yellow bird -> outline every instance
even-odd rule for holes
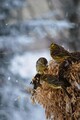
[[[66,89],[68,89],[66,88],[71,86],[71,85],[66,79],[62,80],[59,80],[58,76],[56,76],[49,74],[41,74],[37,73],[34,78],[33,81],[34,87],[38,88],[36,87],[39,87],[41,85],[40,82],[43,81],[47,82],[50,87],[54,89],[63,89],[68,96],[70,99],[71,97],[71,96],[67,91]],[[37,84],[34,84],[34,80],[35,82]],[[36,85],[37,85],[38,86],[36,86]]]
[[[48,67],[48,62],[46,58],[42,57],[41,57],[37,60],[36,65],[36,71],[41,74],[45,73],[47,71]]]
[[[50,54],[53,59],[57,62],[59,63],[63,62],[64,59],[66,59],[72,55],[66,50],[62,47],[54,43],[53,42],[50,46]]]

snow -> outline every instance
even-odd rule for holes
[[[38,58],[43,56],[47,58],[49,61],[50,57],[49,59],[49,54],[47,50],[42,51],[44,52],[38,52],[40,53],[36,52],[26,53],[22,55],[18,55],[12,59],[10,67],[10,71],[11,70],[13,74],[18,74],[22,77],[24,78],[32,76],[36,73],[36,70],[35,65]]]
[[[27,94],[27,93],[26,89],[30,87],[31,87],[30,83],[33,76],[35,75],[36,71],[35,66],[36,62],[39,57],[46,57],[49,61],[50,59],[50,57],[48,51],[45,49],[40,51],[27,52],[23,54],[17,54],[12,57],[9,63],[8,69],[5,76],[6,76],[7,80],[5,78],[6,83],[4,84],[3,88],[0,89],[0,92],[2,96],[3,101],[2,102],[4,109],[1,109],[0,112],[0,116],[1,120],[3,120],[3,118],[1,118],[1,115],[4,115],[5,119],[12,120],[27,120],[25,119],[32,120],[45,120],[45,113],[43,107],[37,104],[35,105],[32,104],[31,99],[31,95]]]

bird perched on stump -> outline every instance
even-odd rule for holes
[[[60,80],[59,81],[58,76],[56,76],[49,74],[41,74],[37,73],[34,78],[35,84],[38,80],[37,88],[38,87],[42,84],[39,84],[43,81],[47,82],[50,87],[54,89],[63,89],[68,96],[70,99],[71,97],[71,96],[67,91],[66,89],[68,89],[66,88],[71,86],[71,85],[66,79],[64,80]],[[35,86],[35,85],[33,82],[34,86]]]
[[[41,57],[37,60],[36,65],[36,71],[41,74],[45,73],[47,71],[48,67],[48,62],[46,58],[42,57]]]
[[[63,61],[65,59],[71,56],[69,52],[62,47],[54,43],[53,42],[50,46],[50,54],[53,59],[57,62],[59,63]]]
[[[58,63],[61,63],[66,59],[70,58],[71,60],[76,62],[76,61],[80,60],[80,52],[71,52],[71,53],[66,50],[61,46],[57,44],[53,43],[51,43],[50,48],[50,54],[53,59]]]

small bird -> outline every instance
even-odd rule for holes
[[[36,65],[36,71],[41,74],[45,73],[47,71],[48,67],[48,62],[46,58],[42,57],[41,57],[37,60]]]
[[[75,61],[80,61],[80,52],[70,52],[66,50],[61,46],[57,44],[53,43],[51,43],[50,48],[50,54],[53,59],[58,63],[62,63],[63,61],[67,59],[67,60],[70,59],[72,60],[70,61],[77,62]]]
[[[64,61],[64,59],[66,59],[71,56],[71,54],[61,46],[58,45],[54,43],[51,43],[50,48],[50,54],[53,59],[58,63],[60,63]]]
[[[68,89],[66,88],[71,86],[71,85],[66,79],[62,80],[60,80],[59,81],[58,76],[56,76],[49,74],[41,74],[37,73],[34,78],[35,78],[35,82],[38,80],[38,86],[42,84],[39,84],[39,83],[43,81],[47,82],[50,87],[54,89],[63,89],[68,96],[70,99],[71,97],[71,96],[67,91],[66,89]]]

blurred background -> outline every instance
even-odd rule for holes
[[[0,0],[0,120],[46,120],[44,110],[39,104],[33,105],[31,102],[31,98],[30,100],[31,95],[27,92],[27,88],[31,87],[30,82],[32,78],[35,74],[36,73],[35,66],[36,60],[40,57],[46,57],[49,61],[51,58],[49,54],[49,47],[50,43],[54,41],[55,42],[62,46],[66,49],[70,51],[79,51],[80,49],[80,0],[69,0],[71,1],[65,0]]]

